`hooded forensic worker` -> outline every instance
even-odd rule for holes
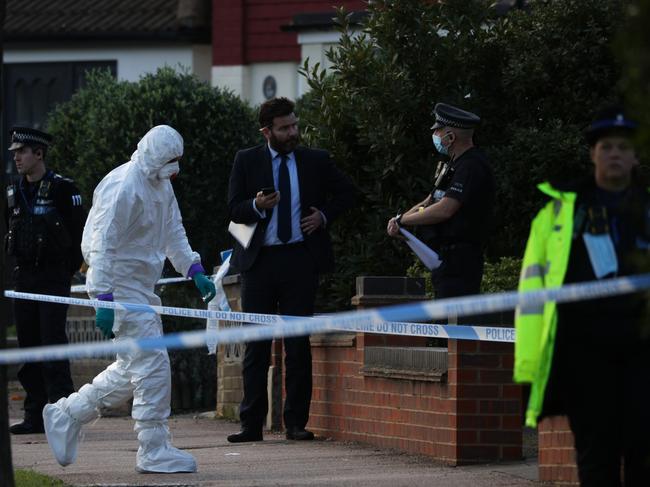
[[[204,300],[208,301],[215,296],[215,286],[205,275],[199,256],[189,245],[170,180],[179,172],[179,160],[183,152],[183,139],[175,129],[162,124],[153,128],[141,139],[130,161],[111,171],[95,189],[92,206],[85,226],[81,245],[84,258],[89,265],[86,284],[89,297],[101,300],[140,303],[158,306],[162,303],[154,291],[155,282],[160,278],[166,256],[178,272],[193,279]],[[167,473],[197,471],[194,456],[171,446],[168,419],[170,412],[171,380],[169,357],[166,349],[136,350],[117,354],[116,361],[77,392],[45,407],[43,417],[48,442],[58,462],[65,467],[76,460],[81,425],[97,417],[99,408],[113,408],[133,397],[132,415],[139,442],[136,463],[136,471]],[[96,324],[108,338],[114,334],[116,342],[129,339],[160,337],[163,333],[161,319],[157,314],[99,308],[96,312]]]

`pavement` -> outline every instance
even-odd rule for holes
[[[64,468],[55,461],[43,434],[12,436],[11,443],[14,469],[29,469],[59,479],[72,486],[116,487],[141,486],[207,487],[212,486],[348,486],[361,487],[434,486],[473,487],[493,486],[526,487],[544,485],[537,481],[537,461],[456,467],[449,467],[428,458],[378,448],[317,437],[316,441],[306,442],[287,441],[282,434],[265,432],[264,441],[237,445],[226,442],[226,436],[239,430],[238,423],[215,419],[213,413],[174,415],[169,420],[174,445],[193,454],[197,458],[198,472],[191,474],[140,474],[135,471],[135,457],[138,446],[131,417],[106,417],[85,425],[76,463]],[[9,400],[10,424],[21,419],[22,391],[10,386]]]

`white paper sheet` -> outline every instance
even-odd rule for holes
[[[249,224],[241,224],[235,223],[231,221],[228,226],[228,230],[231,234],[240,244],[246,250],[249,246],[256,228],[257,223]]]
[[[440,266],[442,262],[437,253],[412,234],[400,226],[400,232],[407,238],[406,243],[420,259],[425,266],[430,270],[434,270]]]

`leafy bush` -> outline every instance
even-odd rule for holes
[[[353,177],[361,190],[361,201],[353,216],[343,217],[332,230],[341,274],[329,277],[322,291],[329,301],[347,305],[356,274],[401,274],[411,260],[406,246],[387,237],[385,231],[388,218],[422,200],[431,189],[435,163],[430,132],[432,107],[439,101],[458,104],[479,114],[484,119],[476,140],[492,159],[497,179],[497,230],[489,245],[490,258],[506,255],[521,256],[532,216],[541,206],[544,199],[534,185],[556,175],[568,178],[585,171],[590,166],[581,133],[599,104],[616,97],[620,67],[609,46],[622,20],[621,2],[608,0],[554,0],[531,2],[529,11],[512,11],[506,16],[497,16],[489,1],[463,0],[452,2],[406,2],[395,0],[378,0],[369,4],[370,15],[360,35],[351,35],[344,12],[338,13],[342,37],[337,49],[327,53],[334,73],[326,77],[318,63],[301,67],[312,91],[298,104],[307,142],[331,150],[342,169]]]
[[[481,286],[481,292],[486,293],[494,293],[512,291],[517,290],[522,262],[522,258],[506,257],[502,257],[493,262],[486,261]],[[423,277],[427,279],[426,295],[430,298],[434,296],[430,278],[430,271],[424,267],[421,261],[417,260],[406,270],[406,275],[410,277]]]
[[[252,145],[260,139],[256,129],[255,114],[251,108],[231,93],[212,88],[191,75],[178,73],[167,67],[145,76],[138,82],[117,81],[106,71],[96,71],[90,74],[86,86],[69,101],[59,106],[48,116],[48,129],[56,139],[49,156],[52,165],[63,174],[74,178],[83,196],[86,207],[90,207],[93,190],[104,175],[117,166],[129,160],[138,142],[151,127],[161,124],[171,125],[181,133],[185,143],[180,175],[173,184],[191,246],[201,254],[206,269],[211,269],[217,259],[218,252],[230,246],[226,229],[228,221],[226,200],[228,181],[234,155],[238,149]]]
[[[502,257],[494,262],[486,262],[481,287],[482,293],[495,293],[511,291],[516,291],[518,287],[520,273],[522,262],[522,258],[506,257]]]
[[[624,84],[628,105],[636,118],[642,124],[638,139],[640,152],[643,160],[647,162],[650,157],[650,58],[648,54],[650,47],[650,30],[648,26],[650,22],[650,2],[646,0],[630,2],[627,11],[627,27],[617,42],[617,49],[625,61],[625,69]]]

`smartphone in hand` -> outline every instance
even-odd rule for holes
[[[275,189],[274,187],[265,187],[261,189],[261,190],[264,196],[267,196],[277,191]]]

